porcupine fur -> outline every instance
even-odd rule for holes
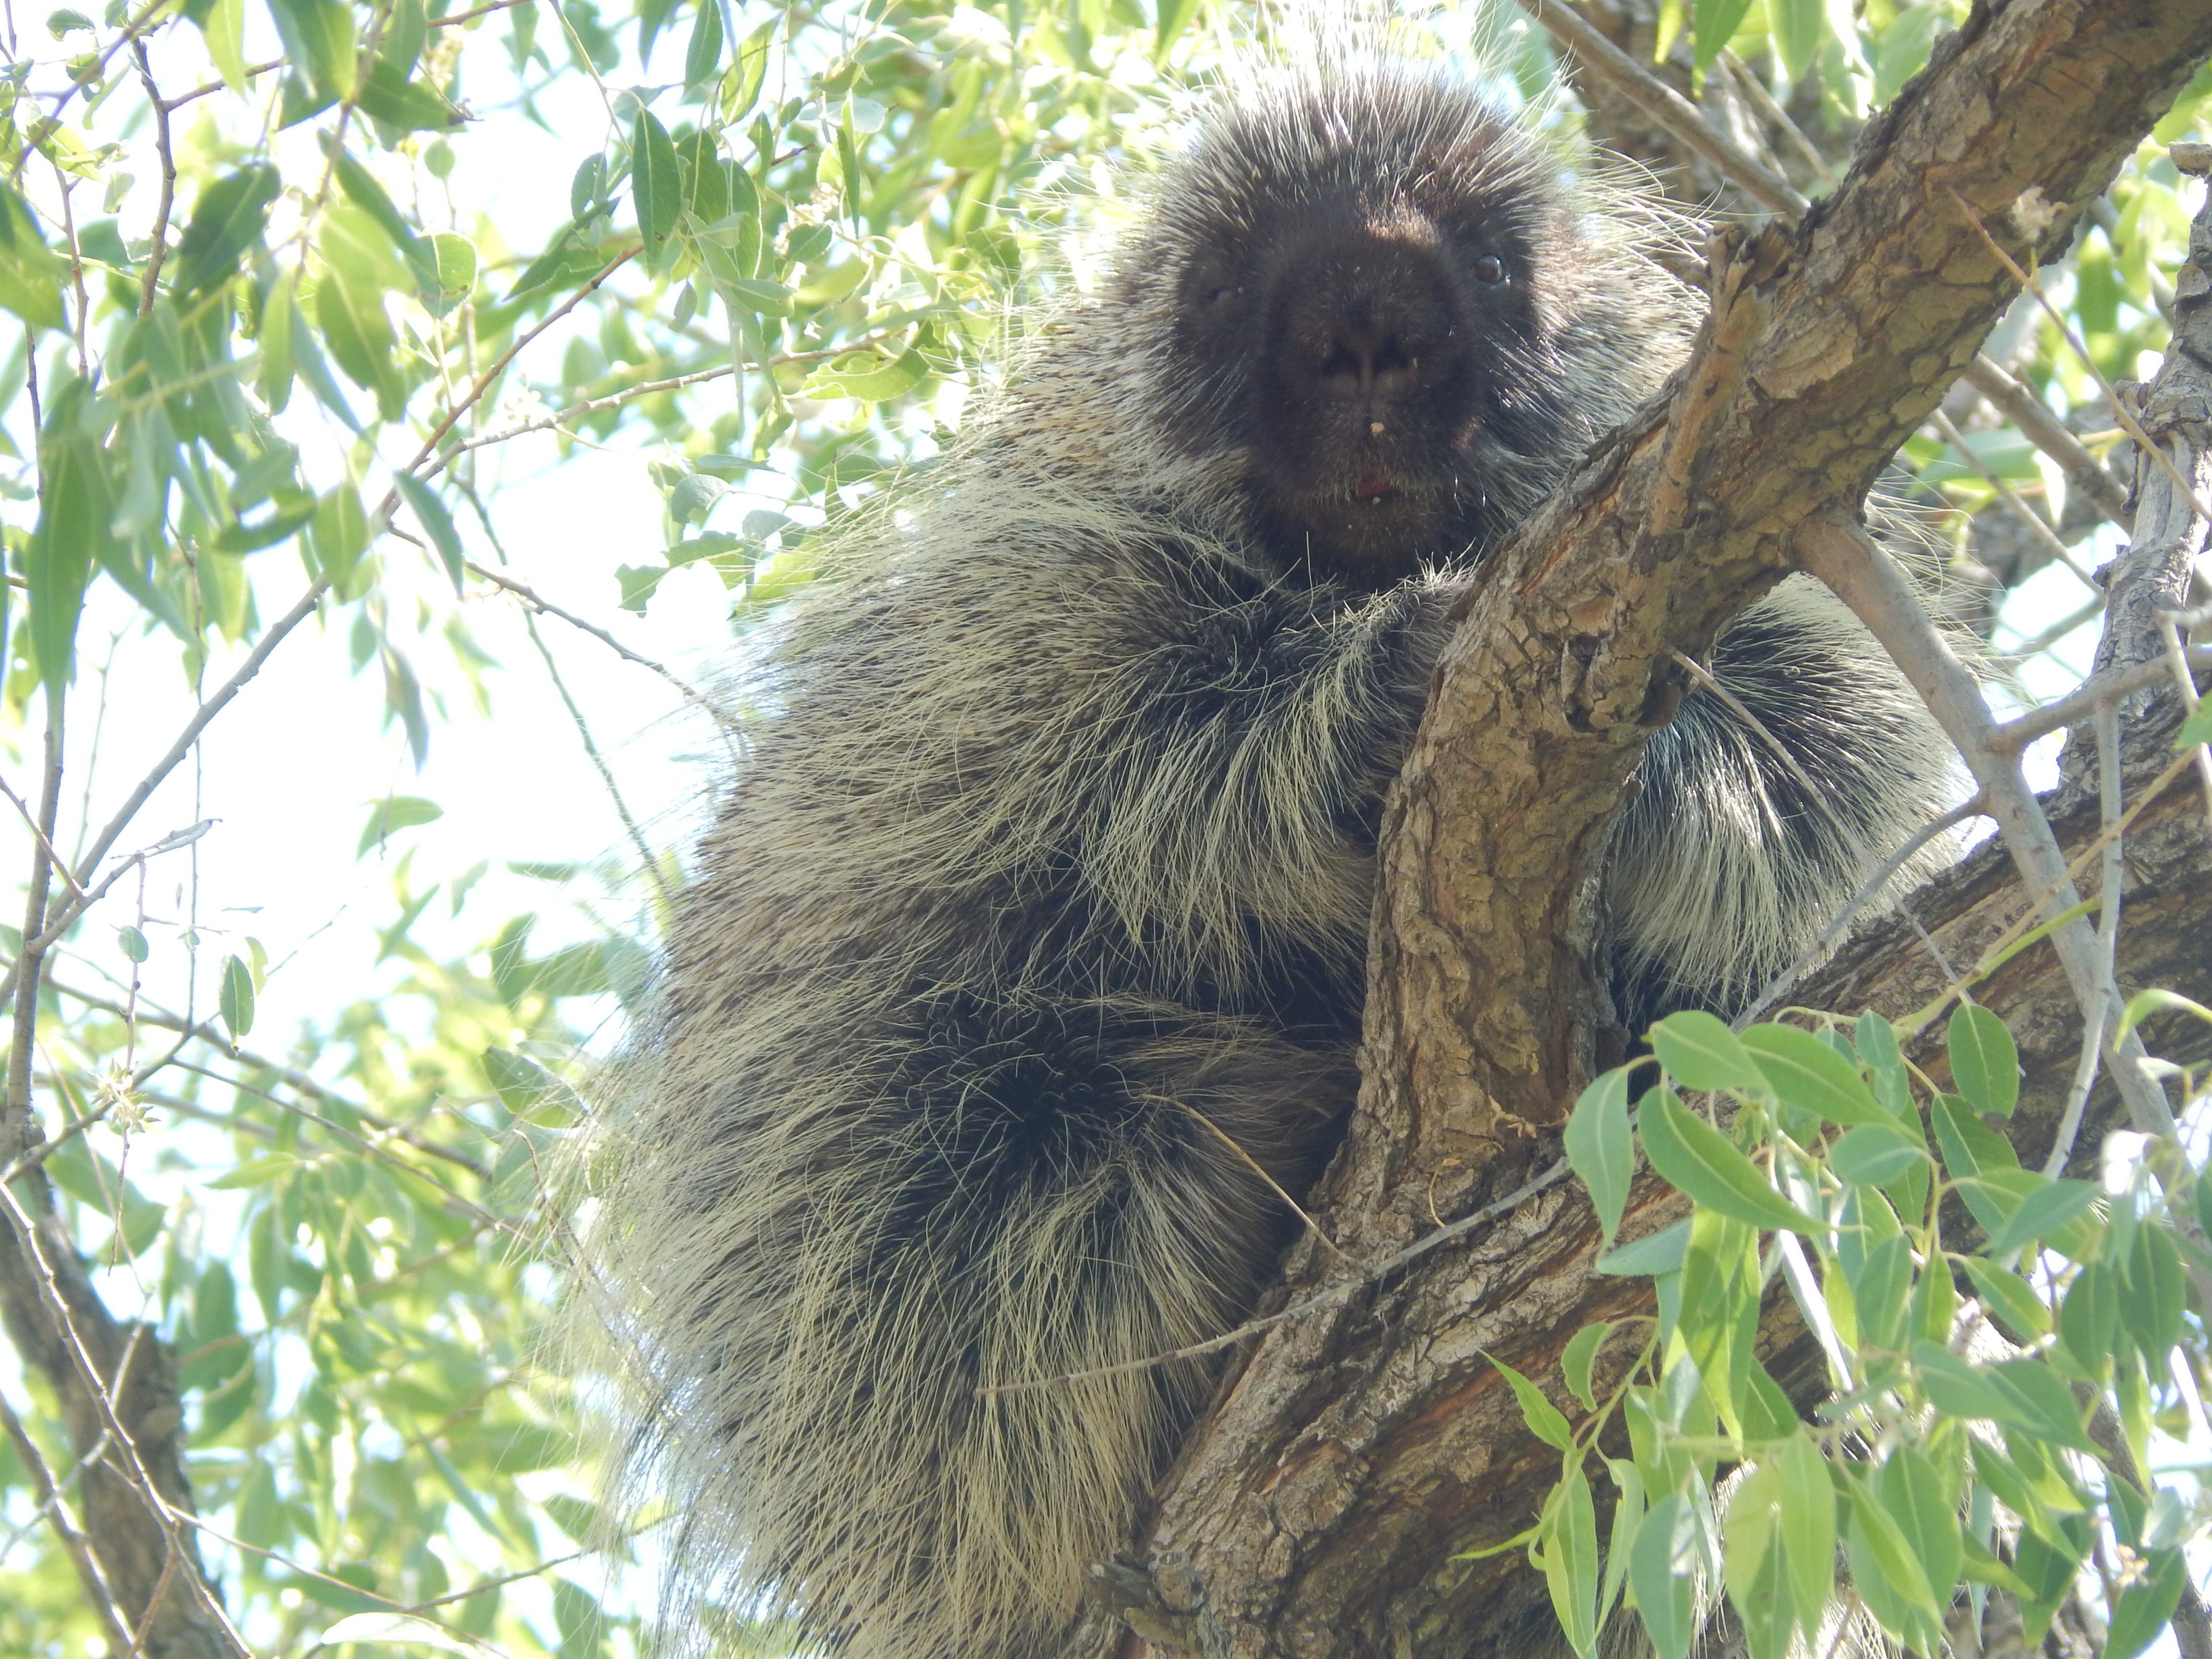
[[[1470,568],[1680,362],[1695,307],[1638,249],[1637,216],[1583,193],[1540,140],[1438,70],[1377,61],[1276,76],[1234,100],[1158,184],[1098,294],[1058,306],[952,453],[836,535],[760,672],[745,751],[672,926],[647,1084],[620,1126],[592,1254],[635,1348],[656,1446],[680,1497],[686,1568],[856,1659],[1043,1659],[1077,1613],[1086,1564],[1113,1553],[1217,1374],[1206,1361],[1096,1374],[1219,1333],[1244,1316],[1291,1230],[1285,1202],[1320,1172],[1352,1097],[1376,823]],[[1620,1003],[1637,1018],[1691,1001],[1724,1008],[1790,958],[1887,851],[1945,805],[1945,751],[1887,659],[1819,588],[1780,586],[1725,631],[1709,664],[1768,733],[1699,690],[1653,741],[1614,839],[1607,884]],[[983,1385],[1088,1372],[1053,1388],[979,1395]]]

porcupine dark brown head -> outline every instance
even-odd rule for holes
[[[1149,324],[1147,379],[1159,428],[1191,456],[1235,457],[1255,532],[1284,562],[1368,590],[1483,550],[1527,515],[1593,438],[1638,405],[1678,360],[1687,316],[1686,293],[1628,246],[1651,222],[1633,213],[1595,214],[1527,122],[1497,112],[1470,86],[1401,63],[1280,83],[1248,96],[1212,125],[1156,191],[1144,232],[1122,252],[1114,303]]]

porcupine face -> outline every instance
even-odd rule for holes
[[[1426,561],[1455,560],[1509,529],[1558,477],[1568,410],[1558,346],[1577,277],[1577,250],[1549,161],[1532,139],[1460,88],[1406,74],[1279,93],[1209,132],[1161,191],[1146,258],[1173,319],[1161,362],[1165,419],[1193,452],[1242,451],[1255,528],[1282,560],[1365,588],[1389,585]]]

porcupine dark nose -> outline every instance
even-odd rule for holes
[[[1346,222],[1322,228],[1280,263],[1273,288],[1273,332],[1291,393],[1334,413],[1385,424],[1435,380],[1453,329],[1454,288],[1434,246],[1433,233],[1425,222]]]

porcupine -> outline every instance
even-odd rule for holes
[[[1644,257],[1637,212],[1573,182],[1531,129],[1436,68],[1375,61],[1274,77],[1230,100],[1158,183],[1096,296],[1060,302],[953,450],[836,536],[762,669],[745,750],[673,922],[645,1086],[620,1126],[593,1254],[631,1340],[694,1571],[857,1659],[1042,1659],[1077,1613],[1086,1564],[1113,1553],[1217,1375],[1206,1361],[1106,1371],[1233,1328],[1269,1273],[1352,1099],[1376,823],[1471,568],[1681,360],[1694,299]],[[1632,1022],[1689,1003],[1726,1009],[1794,956],[1886,852],[1944,806],[1948,752],[1887,659],[1820,589],[1793,579],[1747,610],[1715,645],[1709,669],[1755,720],[1698,689],[1651,743],[1612,842],[1607,881],[1617,1001]],[[994,1394],[985,1385],[1071,1374],[1058,1386]]]

